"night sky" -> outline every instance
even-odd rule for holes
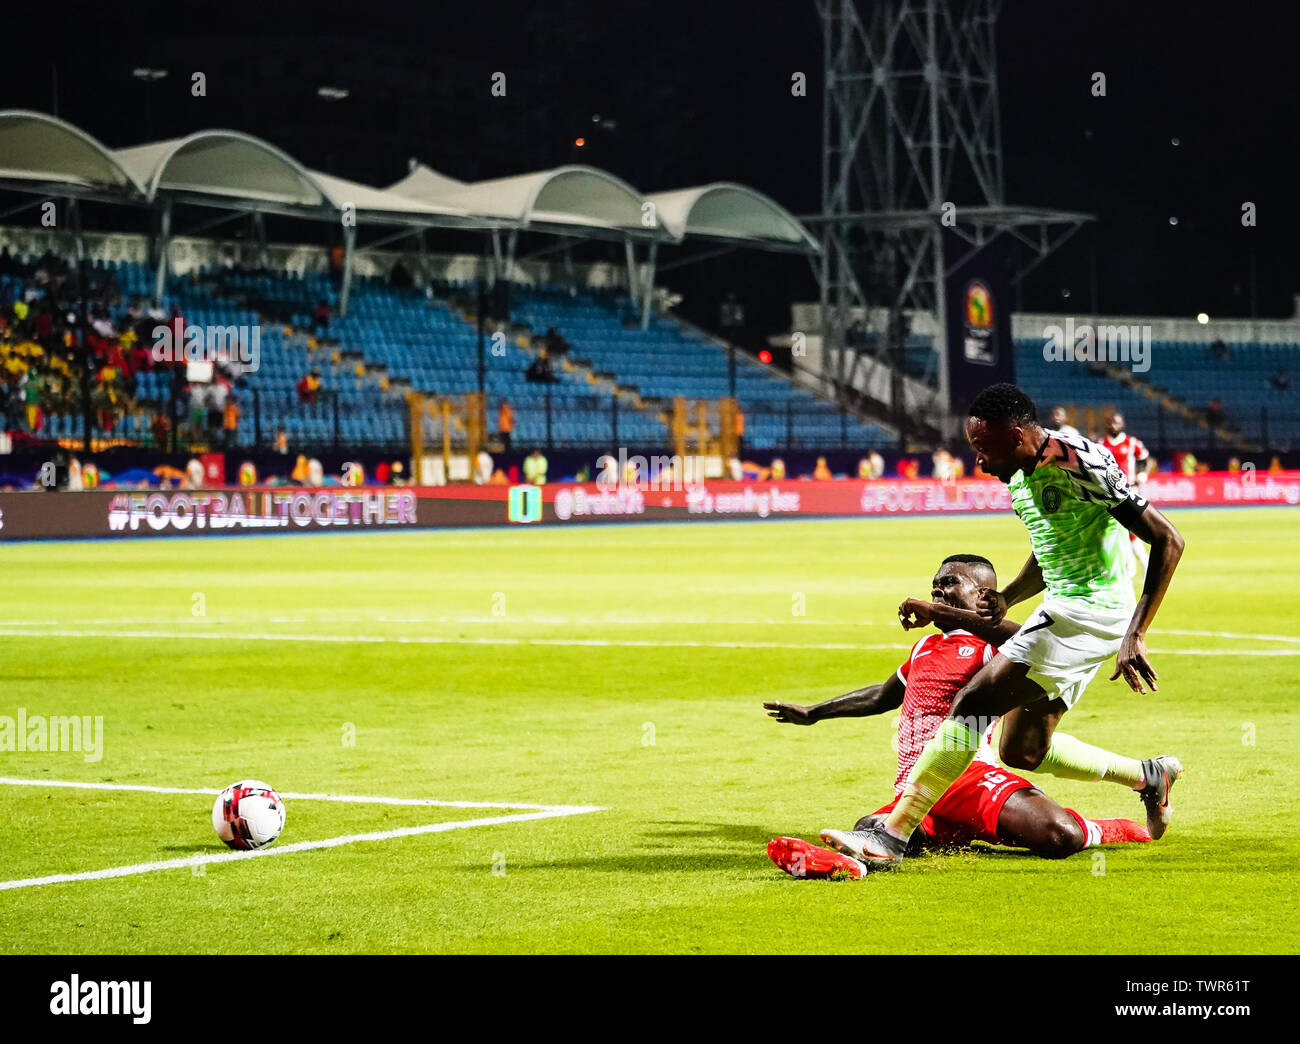
[[[310,166],[381,186],[399,179],[413,156],[457,178],[475,180],[581,161],[606,168],[647,192],[718,180],[740,180],[769,194],[799,215],[820,209],[822,31],[812,2],[589,2],[412,4],[268,2],[258,6],[172,3],[61,6],[6,13],[6,75],[0,105],[53,111],[76,124],[115,148],[225,125],[267,138]],[[1100,219],[1025,282],[1024,307],[1058,311],[1087,308],[1091,251],[1095,251],[1100,310],[1123,314],[1249,316],[1251,255],[1256,259],[1258,313],[1289,316],[1297,283],[1289,232],[1295,225],[1295,138],[1300,129],[1292,40],[1282,25],[1233,4],[1107,0],[1085,4],[1008,2],[999,21],[998,56],[1007,201],[1091,212]],[[685,294],[687,314],[734,288],[763,330],[788,329],[790,300],[816,297],[811,271],[804,260],[742,253],[670,272],[663,279]],[[323,233],[301,223],[273,229],[273,238],[303,240]],[[146,86],[131,76],[137,65],[168,69],[167,78]],[[808,98],[792,98],[789,87],[794,70],[808,73]],[[490,76],[499,69],[509,77],[506,99],[490,97]],[[1092,98],[1088,87],[1096,70],[1107,75],[1107,98]],[[347,100],[326,102],[315,93],[322,84],[347,89]],[[1258,227],[1241,227],[1242,202],[1258,205]],[[190,96],[190,73],[207,76],[207,98]],[[90,228],[109,223],[102,211],[86,218]]]

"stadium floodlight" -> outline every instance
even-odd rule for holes
[[[168,70],[146,67],[138,67],[133,70],[133,77],[146,82],[153,82],[165,78],[168,74]]]
[[[325,99],[333,101],[345,99],[350,96],[350,91],[343,88],[328,86],[320,86],[317,91],[318,96]]]
[[[1204,312],[1199,312],[1196,317],[1197,322],[1201,325],[1205,325],[1209,323],[1209,318],[1208,314]]]

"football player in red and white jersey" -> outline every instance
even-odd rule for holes
[[[1111,453],[1132,487],[1139,488],[1146,482],[1149,473],[1156,463],[1141,440],[1127,433],[1125,429],[1125,420],[1122,414],[1116,410],[1107,419],[1107,432],[1099,443]],[[1130,545],[1139,568],[1139,576],[1144,575],[1149,557],[1146,545],[1134,534],[1130,533]]]
[[[1016,632],[1020,625],[1005,619],[994,625],[976,612],[982,590],[996,590],[996,576],[989,560],[975,555],[956,555],[946,558],[932,581],[932,603],[909,598],[898,609],[904,629],[933,625],[941,631],[924,635],[913,647],[906,661],[886,681],[810,707],[768,700],[762,705],[777,722],[808,725],[830,717],[862,717],[899,709],[898,760],[894,801],[859,821],[858,830],[890,813],[918,756],[949,713],[954,696],[994,654],[996,646]],[[935,805],[912,838],[916,847],[955,847],[975,841],[1024,847],[1045,858],[1063,858],[1092,845],[1124,841],[1150,841],[1150,833],[1135,822],[1122,819],[1090,820],[1057,804],[1029,781],[1000,765],[986,735],[972,764]],[[794,876],[811,878],[862,877],[866,868],[852,856],[790,837],[778,837],[767,845],[771,860]]]

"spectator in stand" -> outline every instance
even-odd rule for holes
[[[26,410],[27,427],[29,432],[34,433],[38,432],[43,428],[42,382],[37,371],[33,368],[26,371],[23,381],[23,393]]]
[[[1050,417],[1051,421],[1050,425],[1051,429],[1066,435],[1079,437],[1080,431],[1069,423],[1067,409],[1062,405],[1058,405],[1052,408]]]
[[[1210,349],[1215,358],[1219,360],[1224,360],[1228,358],[1229,352],[1228,347],[1223,340],[1217,338],[1210,344]]]
[[[277,428],[275,439],[275,452],[283,457],[289,455],[289,441],[286,429],[282,426]]]
[[[324,336],[328,329],[331,317],[331,310],[327,302],[322,300],[318,304],[314,313],[314,330],[318,336]]]
[[[224,410],[222,423],[223,433],[223,444],[228,448],[233,446],[237,440],[240,409],[235,395],[232,391],[228,396]]]
[[[570,351],[571,345],[552,325],[548,328],[543,340],[548,353],[552,357],[559,357]]]
[[[524,460],[524,473],[526,481],[532,485],[541,486],[545,484],[547,478],[548,464],[547,458],[543,455],[539,449],[534,449]]]
[[[228,381],[217,377],[209,387],[207,406],[207,421],[206,430],[208,434],[213,435],[222,430],[226,405],[228,400],[230,386]]]
[[[152,436],[154,448],[159,449],[165,449],[168,445],[171,425],[168,417],[163,412],[155,412],[150,424],[150,431]]]
[[[932,477],[941,481],[949,482],[956,478],[955,466],[955,460],[951,453],[941,448],[932,453]]]
[[[1227,414],[1219,398],[1215,397],[1210,401],[1205,410],[1205,417],[1207,421],[1212,428],[1219,428],[1225,426],[1227,422]]]
[[[196,382],[190,385],[189,394],[190,407],[189,416],[189,423],[192,437],[196,439],[202,438],[206,413],[208,387],[206,383]]]
[[[546,348],[542,348],[524,374],[527,381],[537,383],[553,383],[557,381],[552,369],[552,365]]]
[[[746,426],[746,420],[745,415],[738,402],[737,403],[734,416],[734,429],[736,441],[736,448],[737,454],[743,453],[744,447],[744,441]]]
[[[319,369],[313,369],[298,382],[297,390],[300,401],[305,404],[313,405],[317,403],[322,384]]]
[[[504,452],[509,453],[512,448],[512,438],[515,422],[514,411],[507,399],[503,398],[499,400],[498,413],[498,433],[501,440]]]
[[[1270,384],[1276,390],[1283,391],[1290,390],[1292,386],[1292,381],[1289,371],[1285,368],[1279,368],[1270,378]]]

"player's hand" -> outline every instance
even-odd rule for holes
[[[809,706],[772,701],[764,701],[763,705],[770,717],[781,723],[787,723],[801,725],[813,725],[817,720]]]
[[[1144,638],[1140,635],[1126,635],[1117,654],[1115,671],[1111,676],[1110,681],[1123,677],[1132,690],[1140,694],[1147,693],[1142,681],[1150,685],[1152,691],[1158,691],[1158,676],[1148,659]]]
[[[997,624],[1005,617],[1008,607],[1007,600],[1001,592],[989,589],[984,589],[981,594],[977,606],[977,614],[992,623]]]
[[[932,621],[932,615],[929,602],[914,598],[907,598],[899,607],[898,612],[900,623],[904,630],[912,629],[929,625]]]

